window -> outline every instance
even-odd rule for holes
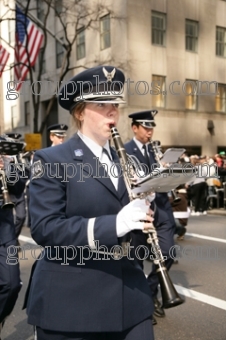
[[[166,34],[166,16],[164,13],[154,12],[153,10],[152,15],[152,44],[163,46],[165,46]]]
[[[17,114],[16,110],[17,110],[16,104],[15,106],[12,106],[11,109],[11,127],[13,130],[16,126]]]
[[[82,29],[78,32],[76,42],[76,54],[77,60],[81,59],[85,57],[85,31],[86,30]]]
[[[218,112],[226,112],[226,84],[218,84],[218,94],[215,98],[215,110]]]
[[[183,84],[183,92],[185,96],[185,108],[188,110],[197,110],[197,100],[197,81],[195,80],[186,80]]]
[[[58,15],[62,12],[63,8],[62,0],[55,0],[55,10]]]
[[[219,56],[226,57],[226,28],[218,27],[216,27],[216,55]]]
[[[154,75],[152,77],[152,88],[151,92],[152,98],[152,106],[157,107],[165,107],[165,85],[165,78],[164,76]]]
[[[101,50],[105,49],[111,46],[110,35],[110,16],[109,14],[101,18],[100,19],[100,46]]]
[[[44,22],[45,15],[44,8],[44,2],[39,0],[37,0],[36,4],[37,12],[37,18],[42,22]]]
[[[41,69],[41,74],[47,73],[46,72],[46,63],[44,51],[44,48],[40,48],[39,55],[39,69]]]
[[[13,20],[9,19],[8,22],[8,40],[9,44],[12,44],[13,45],[15,41],[15,20]]]
[[[63,44],[63,39],[64,38],[59,39],[62,40],[62,43],[60,43],[60,42],[56,40],[56,64],[57,68],[60,68],[62,65],[64,53],[64,48],[62,44]]]
[[[30,102],[28,101],[27,100],[24,104],[24,116],[25,114],[24,118],[25,122],[25,126],[29,126],[30,124]]]
[[[198,48],[198,22],[190,20],[186,20],[186,26],[185,30],[186,34],[186,38],[185,47],[187,51],[197,52]]]

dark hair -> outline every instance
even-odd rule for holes
[[[135,121],[132,121],[131,126],[135,126],[139,127],[140,125],[140,123]]]

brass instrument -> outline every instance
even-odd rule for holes
[[[25,145],[25,143],[16,141],[14,139],[10,138],[6,135],[0,135],[0,155],[8,155],[12,156],[17,154],[23,150]],[[11,202],[7,186],[6,174],[6,170],[4,169],[0,169],[0,174],[1,188],[3,199],[3,203],[1,207],[1,209],[11,209],[15,206],[13,202]]]
[[[184,301],[178,294],[171,280],[164,262],[164,258],[161,251],[159,244],[156,229],[152,223],[152,227],[147,232],[147,242],[152,253],[154,249],[155,258],[153,259],[154,263],[157,267],[157,273],[160,285],[162,297],[162,303],[164,308],[169,308],[174,307],[183,303]],[[132,190],[136,185],[134,180],[131,175],[131,161],[128,157],[126,153],[125,149],[120,136],[116,127],[112,125],[111,130],[112,138],[119,158],[123,173],[124,180],[127,188],[130,200],[133,200],[138,198],[142,198],[146,197],[148,199],[149,192],[144,193],[136,195]]]
[[[4,169],[0,169],[0,175],[1,187],[3,199],[3,203],[1,207],[1,209],[12,209],[14,207],[14,203],[12,202],[11,202],[9,194],[7,187],[7,183],[6,178],[5,171]]]

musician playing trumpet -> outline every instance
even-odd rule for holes
[[[159,154],[156,155],[150,143],[153,138],[154,130],[156,126],[155,120],[154,118],[158,111],[154,110],[147,110],[149,111],[136,112],[129,115],[132,120],[131,126],[134,134],[134,138],[125,144],[125,149],[128,155],[134,156],[142,163],[147,166],[143,168],[149,173],[161,166]],[[167,193],[156,193],[155,203],[156,211],[154,218],[154,225],[156,229],[160,247],[162,251],[163,256],[166,256],[167,260],[165,262],[168,271],[173,263],[173,256],[169,254],[169,250],[174,246],[174,242],[175,224],[172,210]],[[158,317],[164,317],[165,313],[163,308],[157,297],[159,280],[156,271],[156,266],[153,264],[152,270],[147,279],[153,298],[155,310],[154,315]],[[141,231],[133,231],[133,244],[136,248],[142,245],[146,244],[146,237]],[[140,264],[143,269],[143,263],[142,259],[145,258],[144,248],[140,247]],[[153,325],[158,322],[153,318]]]

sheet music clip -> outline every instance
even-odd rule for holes
[[[174,189],[178,186],[194,180],[196,178],[198,170],[196,167],[189,168],[183,167],[173,167],[169,168],[157,168],[147,176],[143,178],[138,179],[135,185],[132,189],[132,193],[139,196],[146,193],[157,192],[168,192]]]

